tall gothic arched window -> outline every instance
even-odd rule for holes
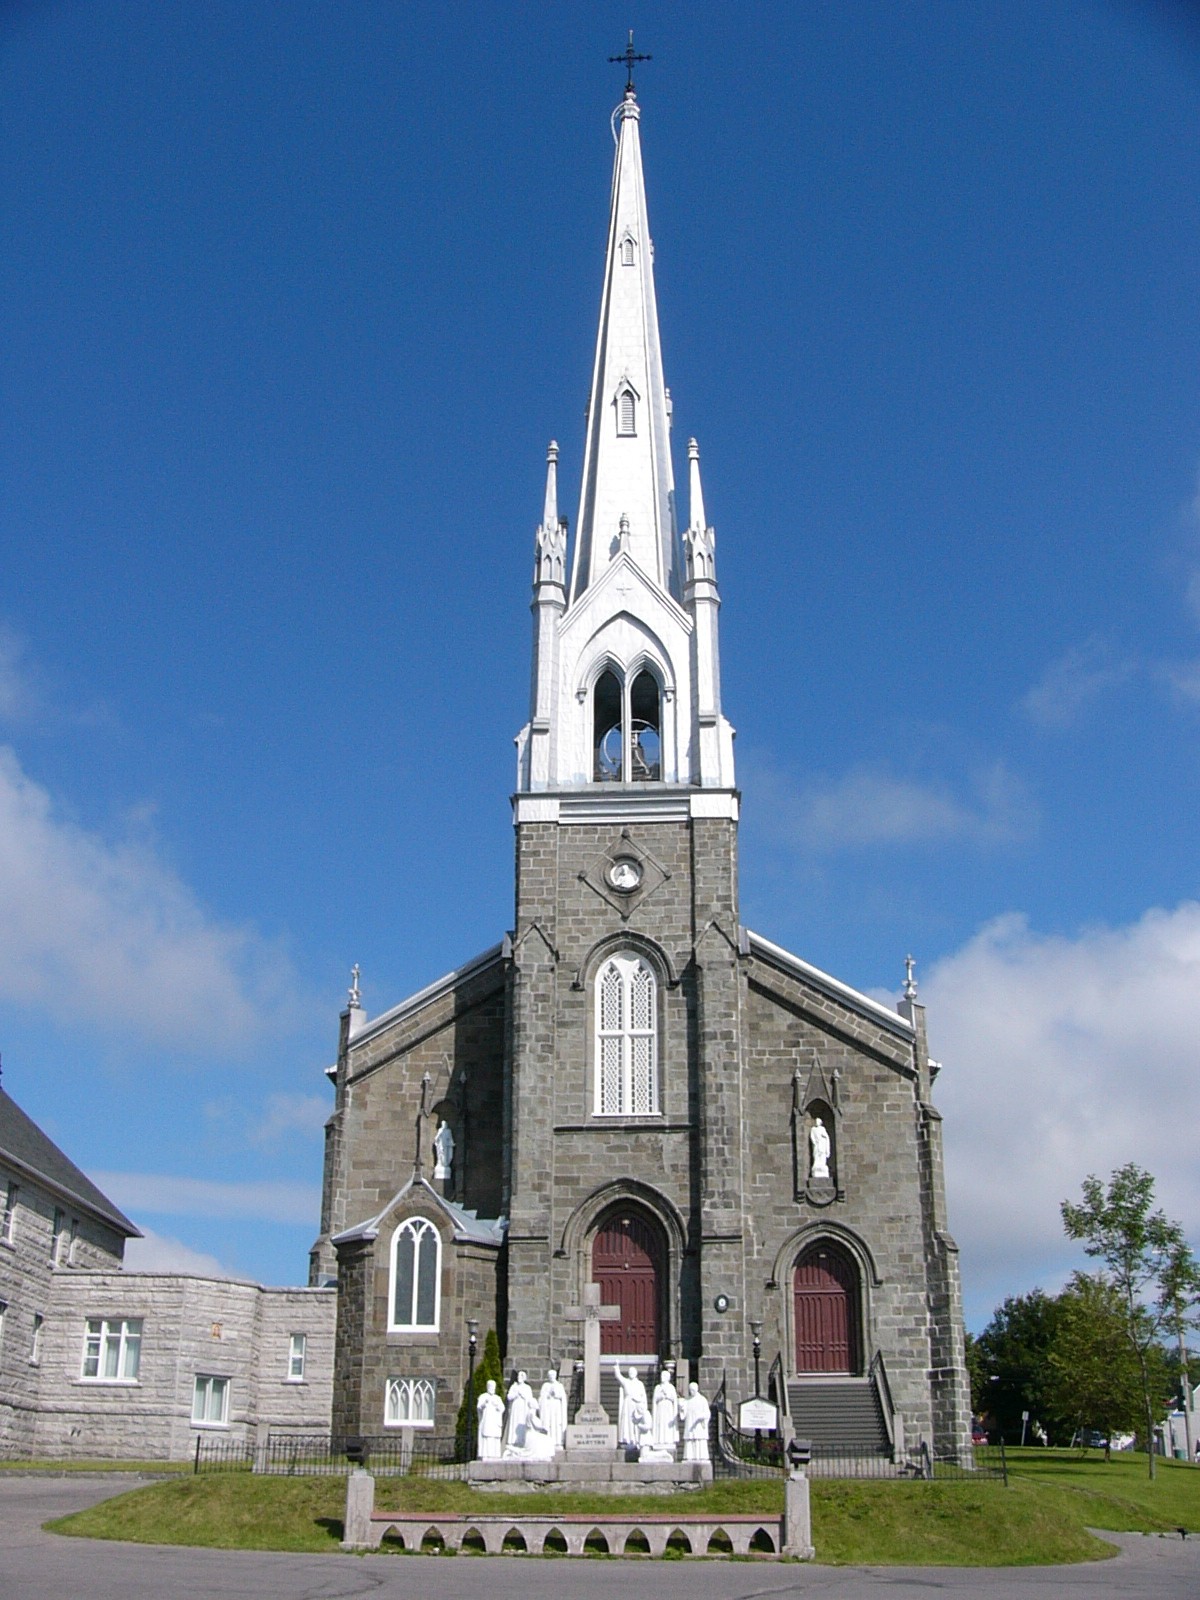
[[[440,1266],[441,1242],[436,1228],[424,1218],[412,1218],[400,1224],[393,1235],[390,1267],[389,1330],[437,1331],[440,1305]]]
[[[653,971],[643,959],[631,953],[618,953],[603,963],[595,979],[595,1112],[600,1115],[655,1115],[658,1111],[657,1072],[657,988]]]

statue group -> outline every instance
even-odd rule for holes
[[[665,1463],[674,1462],[682,1439],[684,1462],[708,1462],[711,1407],[694,1381],[689,1384],[686,1397],[679,1396],[669,1368],[664,1368],[650,1397],[635,1365],[624,1372],[619,1364],[614,1368],[621,1392],[617,1426],[618,1444],[627,1450],[636,1450],[638,1461]],[[507,1405],[491,1379],[478,1400],[477,1456],[482,1460],[549,1460],[566,1449],[567,1396],[556,1369],[551,1368],[536,1398],[525,1371],[519,1371],[507,1392]]]

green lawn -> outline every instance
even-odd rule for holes
[[[1024,1565],[1103,1559],[1113,1548],[1087,1533],[1089,1527],[1121,1531],[1200,1530],[1200,1468],[1162,1461],[1155,1482],[1149,1483],[1144,1456],[1119,1456],[1107,1464],[1101,1454],[1027,1449],[1010,1452],[1010,1482],[812,1482],[814,1540],[820,1561],[835,1564]],[[298,1551],[335,1551],[339,1546],[345,1486],[342,1478],[282,1478],[240,1472],[193,1476],[143,1487],[48,1525],[52,1530],[73,1535],[150,1542]],[[706,1490],[672,1497],[603,1497],[578,1494],[487,1494],[462,1483],[415,1478],[382,1478],[377,1481],[378,1508],[437,1512],[587,1514],[679,1511],[683,1513],[774,1512],[781,1510],[782,1484],[771,1480],[721,1482]]]

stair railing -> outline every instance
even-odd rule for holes
[[[879,1402],[879,1409],[882,1416],[887,1437],[889,1450],[895,1460],[895,1447],[894,1404],[887,1375],[882,1351],[877,1350],[870,1365],[868,1376],[874,1386]]]

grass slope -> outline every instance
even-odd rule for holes
[[[994,1482],[813,1482],[812,1491],[814,1536],[820,1561],[832,1564],[994,1566],[1062,1563],[1105,1558],[1113,1549],[1087,1532],[1088,1527],[1122,1531],[1200,1530],[1200,1468],[1163,1461],[1152,1485],[1141,1455],[1104,1460],[1071,1452],[1012,1451],[1010,1485]],[[186,1477],[141,1488],[47,1525],[58,1533],[142,1542],[297,1551],[337,1550],[345,1490],[344,1479],[257,1477],[241,1472]],[[459,1484],[413,1478],[377,1480],[378,1509],[510,1515],[526,1512],[603,1514],[780,1512],[783,1486],[775,1481],[720,1482],[705,1491],[672,1497],[602,1497],[580,1494],[491,1495]]]

